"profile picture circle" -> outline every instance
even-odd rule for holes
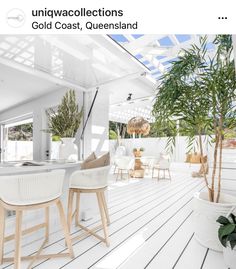
[[[6,19],[7,20],[7,24],[12,27],[17,28],[23,26],[25,22],[25,14],[21,9],[15,8],[8,11]]]

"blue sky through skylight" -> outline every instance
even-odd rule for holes
[[[174,45],[170,38],[167,36],[165,37],[158,40],[158,41],[161,46],[173,46]]]
[[[143,34],[133,34],[132,36],[136,39],[137,39],[143,36]]]
[[[115,41],[120,43],[120,42],[124,43],[122,42],[129,42],[127,38],[123,35],[120,35],[114,34],[109,36],[111,37],[111,38],[115,40]]]
[[[184,35],[176,34],[175,36],[180,43],[185,42],[191,39],[191,36],[189,35]]]

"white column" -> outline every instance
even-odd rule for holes
[[[33,159],[38,161],[42,161],[47,159],[46,152],[47,150],[50,151],[50,134],[46,133],[42,130],[47,129],[47,119],[46,114],[44,109],[40,108],[35,108],[33,112]]]

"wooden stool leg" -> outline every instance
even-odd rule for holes
[[[106,201],[104,192],[101,192],[101,195],[104,209],[107,221],[108,226],[110,223],[109,213],[108,210]]]
[[[104,232],[105,242],[106,240],[106,245],[108,246],[110,245],[109,240],[108,232],[107,228],[107,224],[105,216],[105,214],[102,201],[101,194],[98,192],[96,192],[99,208],[100,213],[101,217],[102,224]]]
[[[74,192],[71,188],[69,191],[68,204],[67,217],[68,227],[69,231],[70,231],[72,220],[72,216],[73,200]]]
[[[63,228],[66,242],[69,252],[71,258],[74,258],[74,254],[73,250],[70,236],[68,227],[65,216],[64,212],[63,207],[60,200],[58,200],[56,204],[57,204],[58,209],[60,217],[61,224]]]
[[[80,203],[80,192],[75,193],[77,194],[76,197],[76,205],[75,220],[75,225],[78,226],[79,226],[79,221],[80,223],[79,219],[79,215]]]
[[[45,232],[45,238],[48,243],[49,237],[49,224],[50,226],[49,221],[49,207],[46,207],[45,210],[45,225],[46,223]]]
[[[4,242],[5,226],[5,210],[1,205],[0,208],[0,264],[4,263],[3,262],[4,250]]]
[[[14,264],[14,268],[16,269],[20,269],[21,257],[21,240],[22,222],[22,212],[21,210],[17,210],[16,213],[16,221],[15,238],[15,249]]]
[[[154,176],[154,168],[152,168],[152,179]]]

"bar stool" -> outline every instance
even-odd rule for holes
[[[27,268],[32,268],[33,263],[38,259],[41,258],[45,259],[55,257],[63,257],[67,256],[74,257],[71,241],[63,208],[60,199],[61,196],[65,172],[64,170],[53,170],[55,171],[41,173],[1,176],[0,177],[0,263],[14,261],[14,269],[20,269],[21,265],[21,260],[32,260]],[[52,205],[56,205],[59,212],[61,224],[63,228],[68,251],[68,253],[52,254],[41,255],[42,250],[49,239],[49,207]],[[21,257],[21,236],[38,230],[45,227],[45,240],[40,248],[34,256],[25,256]],[[45,222],[34,226],[22,231],[22,222],[23,212],[27,210],[35,210],[38,209],[45,209]],[[15,234],[5,237],[5,210],[11,210],[16,212],[16,217]],[[15,250],[14,257],[4,258],[4,242],[5,242],[15,239]]]
[[[90,234],[94,236],[107,245],[105,246],[109,246],[109,238],[108,231],[107,227],[110,223],[109,215],[104,193],[107,188],[108,182],[108,175],[110,166],[103,167],[76,171],[71,174],[70,183],[68,203],[68,225],[70,230],[72,220],[75,216],[75,225],[79,227],[85,231],[83,234],[71,239],[74,240],[78,239],[88,234]],[[92,229],[88,229],[88,228],[80,224],[79,220],[79,216],[80,196],[83,193],[92,193],[96,194],[97,199],[101,218],[102,225],[100,225]],[[101,228],[103,228],[104,238],[97,234],[96,231]],[[76,194],[76,207],[73,213],[73,204],[74,194]]]

